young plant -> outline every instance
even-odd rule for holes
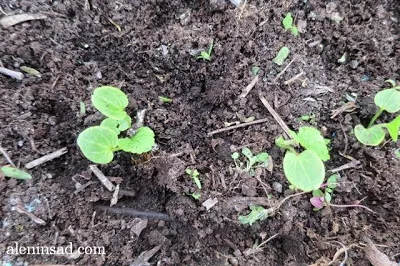
[[[186,170],[186,174],[187,174],[191,177],[198,188],[200,191],[202,188],[202,187],[199,177],[199,173],[195,168],[194,170],[187,168]]]
[[[7,177],[24,180],[29,179],[33,178],[32,177],[30,174],[24,171],[11,166],[4,166],[0,169],[2,173],[2,174]]]
[[[280,66],[282,65],[288,56],[290,52],[289,48],[285,46],[283,46],[278,52],[278,53],[274,59],[273,60],[274,63]]]
[[[241,152],[246,158],[246,159],[245,163],[239,160],[240,155],[238,152],[234,152],[231,156],[234,161],[235,164],[237,169],[248,172],[251,176],[254,176],[254,169],[257,168],[267,168],[268,164],[269,154],[264,152],[254,155],[250,149],[246,147],[242,148]]]
[[[114,156],[114,152],[122,150],[123,151],[138,154],[149,152],[155,144],[154,133],[149,127],[142,127],[138,128],[133,136],[127,137],[119,137],[120,134],[131,127],[131,118],[124,109],[128,106],[128,98],[120,89],[109,86],[103,86],[95,89],[91,98],[93,106],[101,113],[107,117],[103,120],[99,126],[93,126],[86,129],[79,134],[77,141],[79,147],[86,158],[95,163],[102,164],[106,164],[112,161]]]
[[[374,102],[379,108],[376,113],[371,120],[366,129],[360,124],[355,126],[354,131],[356,137],[358,141],[365,145],[372,146],[376,146],[380,144],[385,138],[385,133],[384,129],[385,127],[390,136],[395,143],[398,139],[400,124],[400,114],[390,122],[386,123],[374,124],[381,114],[385,111],[389,113],[396,113],[400,111],[400,85],[396,85],[396,83],[392,80],[385,81],[389,83],[393,86],[383,90],[377,93],[374,98]]]
[[[330,205],[334,190],[336,188],[337,184],[338,175],[336,174],[329,177],[324,188],[321,187],[320,189],[314,190],[312,192],[313,197],[310,199],[310,203],[314,206],[314,211],[317,211],[321,209],[325,206]]]
[[[200,55],[196,58],[206,60],[208,61],[211,61],[211,55],[213,47],[213,41],[214,43],[213,39],[210,44],[210,46],[208,50],[209,51],[201,51]]]
[[[268,218],[269,214],[269,210],[266,209],[261,206],[250,206],[250,208],[251,212],[247,215],[243,216],[240,215],[238,218],[239,222],[244,225],[249,224],[250,226],[254,223],[258,221],[262,221]]]
[[[291,131],[291,137],[294,139],[284,140],[283,137],[279,137],[276,141],[276,145],[287,150],[283,160],[283,167],[284,173],[290,184],[295,188],[307,192],[319,189],[325,178],[325,169],[324,162],[330,159],[329,151],[327,145],[330,141],[326,139],[325,140],[318,130],[312,127],[306,127],[306,126],[299,129],[298,133]],[[295,148],[300,144],[305,150],[298,153]]]
[[[299,34],[297,27],[293,24],[293,18],[290,12],[288,13],[287,13],[285,17],[282,21],[283,26],[285,30],[285,31],[290,30],[293,36],[297,37]]]

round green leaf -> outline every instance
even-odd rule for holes
[[[398,138],[400,126],[400,115],[393,120],[389,123],[385,125],[389,133],[389,134],[394,142],[396,142]]]
[[[380,125],[373,126],[367,129],[365,128],[361,125],[356,125],[355,129],[354,127],[354,132],[356,137],[358,141],[365,145],[372,146],[376,146],[378,145],[384,140],[385,136],[385,132]]]
[[[298,133],[296,134],[292,134],[294,139],[300,143],[305,149],[310,150],[314,152],[319,156],[321,160],[326,161],[330,159],[329,151],[326,144],[326,141],[321,134],[320,131],[312,127],[309,127],[305,126],[300,128]]]
[[[95,126],[86,129],[78,135],[77,143],[82,152],[86,158],[95,163],[102,164],[106,164],[112,161],[113,157],[113,152],[117,146],[118,142],[118,137],[116,133],[112,130],[106,127],[99,126]]]
[[[30,179],[33,177],[28,173],[19,169],[15,168],[11,166],[4,166],[1,168],[1,172],[5,175],[4,176],[23,180]]]
[[[108,128],[112,130],[118,135],[119,135],[120,131],[118,128],[118,121],[114,119],[110,118],[108,118],[104,119],[101,123],[100,126]]]
[[[395,89],[386,89],[377,93],[374,99],[376,105],[382,109],[385,110],[390,113],[395,113],[399,111],[400,111],[400,91],[399,91]]]
[[[118,147],[122,149],[124,151],[133,153],[138,154],[140,154],[151,151],[155,143],[154,132],[148,127],[142,127],[137,130],[137,131],[135,135],[130,138],[123,138],[118,140]]]
[[[306,150],[299,154],[296,154],[292,152],[286,152],[283,162],[283,167],[285,175],[289,182],[296,188],[306,192],[316,190],[320,187],[324,180],[325,174],[325,168],[323,163],[321,159],[314,152],[309,150]]]
[[[97,110],[104,115],[108,117],[112,118],[116,120],[121,120],[125,118],[127,114],[124,109],[128,106],[128,99],[124,92],[117,88],[109,86],[103,86],[95,89],[91,98],[92,103]]]

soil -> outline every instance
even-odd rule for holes
[[[150,265],[311,265],[327,265],[342,245],[350,246],[347,265],[369,265],[362,249],[363,237],[368,236],[392,261],[400,261],[400,235],[400,161],[394,153],[400,145],[391,141],[373,149],[359,144],[352,133],[352,128],[360,122],[364,124],[374,115],[373,95],[386,86],[384,79],[400,79],[399,6],[396,0],[367,1],[248,1],[241,9],[224,0],[197,1],[165,0],[137,1],[89,1],[2,0],[0,6],[5,14],[40,13],[47,15],[46,19],[29,21],[0,30],[0,60],[4,67],[18,71],[21,65],[39,70],[41,77],[26,75],[21,82],[0,74],[0,143],[15,163],[21,165],[64,147],[68,149],[67,154],[29,170],[34,179],[26,181],[4,178],[0,179],[0,262],[6,265],[48,264],[105,265],[142,265],[133,263],[141,253],[159,246],[159,250],[149,260]],[[328,208],[314,213],[309,202],[310,194],[293,197],[286,201],[275,215],[250,226],[239,224],[238,215],[248,214],[248,204],[258,204],[268,208],[292,193],[282,171],[283,151],[274,145],[275,138],[284,133],[258,98],[261,91],[292,130],[310,124],[322,130],[331,141],[331,159],[325,166],[332,169],[348,163],[350,157],[361,161],[357,167],[340,171],[342,183],[334,194],[334,204],[351,204],[361,199],[374,213],[361,208]],[[91,107],[90,94],[99,85],[111,85],[121,88],[130,97],[129,113],[135,116],[137,110],[146,109],[145,124],[155,130],[158,149],[142,157],[118,153],[112,163],[98,167],[120,187],[120,197],[115,209],[106,209],[112,196],[89,170],[90,162],[84,158],[76,144],[77,135],[88,126],[98,124],[102,117]],[[254,152],[266,151],[272,156],[274,169],[257,171],[258,178],[236,173],[230,154],[246,145]],[[64,246],[72,242],[73,248],[99,246],[105,247],[106,255],[11,255],[5,250],[16,242],[21,246]],[[269,118],[268,122],[227,131],[209,137],[207,133],[243,118]],[[296,38],[282,29],[281,20],[290,11],[300,26],[300,36]],[[203,187],[198,202],[188,194],[196,191],[195,183],[184,173],[187,167],[198,169]],[[331,118],[331,112],[346,102],[346,95],[357,95],[357,108]],[[254,77],[250,71],[253,66],[260,66],[259,81],[245,98],[238,97]],[[282,45],[289,46],[291,53],[283,66],[275,65],[272,60]],[[212,39],[214,43],[211,61],[198,60],[196,56],[201,49],[207,49]],[[41,224],[15,209],[18,204],[45,222]],[[308,123],[297,118],[306,114],[315,114],[315,121]],[[217,199],[217,203],[208,210],[202,205],[207,199]],[[275,236],[254,253],[249,252],[255,245]],[[173,99],[172,103],[160,102],[159,95]],[[86,104],[86,114],[80,114],[80,101]],[[302,72],[301,76],[290,84],[284,82]],[[133,210],[151,212],[137,216],[131,215]],[[293,63],[276,79],[278,75],[293,58]],[[338,59],[346,53],[346,62],[339,64]],[[381,121],[388,121],[391,115],[383,115]],[[0,165],[9,164],[1,156]],[[340,265],[342,254],[333,265]]]

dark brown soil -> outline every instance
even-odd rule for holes
[[[0,179],[0,261],[1,265],[50,264],[102,265],[129,265],[143,252],[161,244],[160,250],[150,260],[151,265],[311,265],[327,265],[341,247],[338,242],[350,247],[348,265],[369,265],[361,248],[362,236],[369,236],[391,260],[400,261],[400,160],[393,154],[400,144],[389,142],[377,148],[364,147],[356,141],[351,129],[359,122],[364,123],[374,115],[373,95],[385,86],[384,79],[400,79],[399,6],[396,0],[367,1],[248,1],[244,8],[237,9],[228,0],[86,1],[2,0],[0,6],[6,14],[43,12],[48,19],[25,22],[0,31],[0,59],[3,66],[15,70],[24,65],[37,69],[42,74],[41,78],[26,75],[21,82],[0,74],[0,144],[15,162],[22,165],[63,147],[68,147],[68,153],[30,171],[35,178],[26,182],[7,178]],[[285,203],[276,215],[250,227],[241,225],[236,217],[247,213],[248,208],[231,207],[233,198],[250,196],[267,199],[266,192],[272,196],[271,203],[281,200],[290,193],[281,168],[283,152],[274,145],[275,138],[283,132],[259,100],[259,92],[263,92],[287,124],[294,129],[308,123],[297,120],[303,114],[315,114],[316,120],[312,125],[322,129],[331,141],[331,159],[326,165],[329,170],[349,162],[340,152],[361,161],[358,167],[339,172],[348,186],[339,188],[333,200],[334,204],[350,204],[365,197],[363,204],[374,210],[374,215],[361,208],[327,208],[319,212],[313,212],[307,195],[292,198]],[[99,210],[99,206],[109,205],[111,195],[89,171],[90,162],[83,157],[76,145],[78,133],[102,119],[90,105],[90,93],[99,85],[116,85],[129,95],[131,101],[130,112],[134,117],[136,110],[147,109],[145,123],[155,131],[159,150],[145,156],[135,157],[118,153],[113,162],[99,168],[108,176],[122,178],[120,198],[117,207],[123,208],[120,214]],[[266,151],[274,158],[273,172],[261,172],[260,180],[236,175],[230,153],[245,144],[255,152]],[[9,255],[4,251],[16,242],[23,246],[62,246],[72,242],[73,246],[105,246],[106,255],[82,255],[76,258],[51,255]],[[208,136],[208,132],[224,127],[225,122],[239,121],[239,117],[271,118],[268,122]],[[298,39],[283,31],[280,21],[288,11],[307,25]],[[138,226],[144,221],[125,213],[129,209],[169,214],[173,221],[150,219],[139,235]],[[198,168],[203,185],[201,200],[197,201],[187,194],[195,191],[195,185],[184,172],[187,167]],[[330,119],[331,111],[338,108],[349,93],[357,93],[357,109]],[[251,66],[260,66],[260,80],[246,98],[237,97],[252,79]],[[283,44],[292,50],[284,66],[279,67],[271,61]],[[215,43],[211,62],[197,60],[194,53],[207,48],[212,39]],[[43,226],[14,209],[20,203],[46,222]],[[248,249],[276,234],[259,253],[247,256]],[[201,204],[209,198],[216,198],[219,202],[208,211]],[[295,55],[296,59],[275,82],[275,77]],[[87,105],[87,115],[79,116],[79,102]],[[288,86],[283,83],[301,72],[305,74]],[[336,24],[330,17],[336,11],[344,19]],[[89,181],[95,182],[75,194],[77,184],[85,185]],[[160,102],[158,96],[173,98],[171,105]],[[345,52],[348,56],[345,65],[337,62]],[[271,189],[278,183],[283,187],[283,191]],[[8,162],[1,156],[0,166]],[[110,20],[122,27],[120,32]]]

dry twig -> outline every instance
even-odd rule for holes
[[[279,79],[281,75],[283,75],[291,64],[297,59],[297,55],[295,55],[293,59],[289,62],[281,72],[275,77],[274,82],[275,82]]]
[[[343,165],[334,169],[328,171],[332,173],[337,173],[337,172],[345,170],[350,168],[354,168],[355,167],[361,163],[359,160],[352,160],[354,161],[350,161],[350,162]]]
[[[261,92],[259,96],[259,97],[263,104],[274,118],[284,131],[287,135],[290,139],[291,138],[290,131],[289,127],[286,124],[268,102],[262,95]]]
[[[100,170],[96,165],[90,165],[89,167],[90,169],[96,176],[105,187],[111,192],[112,192],[115,190],[115,186],[109,180]]]
[[[248,126],[251,125],[257,124],[269,121],[271,119],[267,118],[265,118],[263,119],[257,120],[245,123],[242,123],[238,125],[227,127],[212,131],[212,132],[207,133],[208,136],[211,136],[215,134],[220,133],[234,129],[235,129]]]
[[[16,168],[16,166],[11,159],[8,154],[0,144],[0,151],[8,162],[15,168]]]
[[[7,16],[0,19],[0,24],[5,28],[7,28],[23,22],[33,20],[45,19],[48,17],[47,16],[42,14],[36,13],[38,14],[19,14]]]
[[[257,74],[250,83],[244,88],[242,92],[239,96],[239,98],[245,98],[255,85],[258,81],[259,80],[259,76]]]
[[[52,160],[61,156],[66,153],[68,151],[66,147],[63,148],[58,150],[52,153],[46,155],[30,162],[26,164],[25,163],[25,168],[30,169],[35,167],[44,163]]]

